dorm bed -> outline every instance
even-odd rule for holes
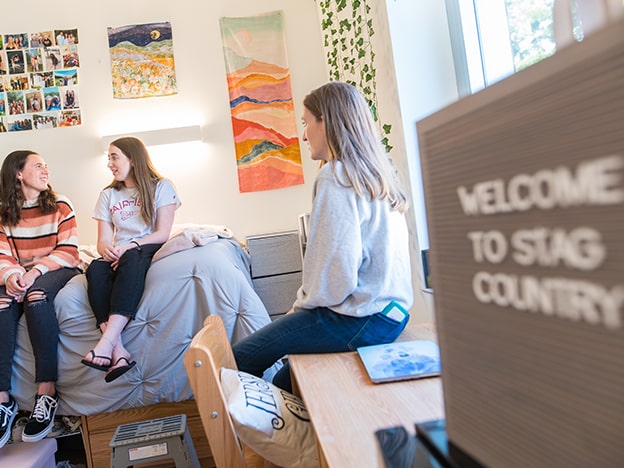
[[[104,373],[83,365],[79,362],[99,340],[100,335],[87,299],[85,274],[77,275],[60,291],[55,302],[60,331],[59,352],[59,378],[57,385],[60,401],[57,415],[82,416],[82,430],[89,466],[107,466],[110,453],[109,443],[117,426],[125,423],[152,419],[174,414],[184,413],[203,466],[208,465],[210,456],[183,363],[183,357],[194,335],[202,328],[204,319],[210,314],[218,314],[223,320],[230,340],[234,343],[270,322],[269,315],[253,287],[250,275],[250,257],[236,239],[218,236],[206,237],[206,231],[187,231],[169,241],[169,249],[163,257],[154,261],[147,274],[145,291],[135,319],[128,324],[122,335],[126,347],[138,364],[119,379],[109,383],[104,382]],[[12,386],[12,392],[21,409],[31,411],[36,390],[34,379],[34,359],[23,317],[19,325]]]

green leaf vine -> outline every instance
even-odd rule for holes
[[[329,71],[329,79],[346,82],[358,88],[369,103],[374,119],[379,125],[382,141],[388,153],[393,149],[389,142],[389,137],[391,130],[391,124],[381,124],[378,113],[378,105],[376,87],[376,80],[375,55],[370,38],[375,34],[372,18],[370,16],[371,7],[363,0],[318,0],[321,13],[321,28],[323,32],[323,40]]]

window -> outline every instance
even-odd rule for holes
[[[458,84],[461,95],[473,93],[555,53],[555,44],[553,36],[552,16],[553,0],[449,0],[447,5],[452,39],[453,53],[458,75]]]
[[[446,0],[446,12],[459,98],[474,93],[500,80],[555,53],[555,45],[553,33],[552,12],[554,0]],[[419,245],[423,253],[423,262],[429,247],[425,207],[417,204],[416,213],[416,221],[418,228]],[[418,193],[422,194],[422,185],[415,187]]]
[[[514,73],[532,65],[552,55],[556,51],[553,23],[553,11],[556,0],[446,0],[445,7],[458,96],[462,97],[476,92]],[[624,0],[602,2],[602,11],[593,11],[597,3],[569,0],[569,4],[563,0],[556,6],[566,9],[571,6],[568,12],[573,25],[572,38],[578,41],[583,40],[583,28],[587,34],[601,26],[603,15],[614,18],[624,17]],[[423,252],[429,250],[429,242],[422,184],[419,173],[413,183],[416,199],[415,207],[419,246]],[[582,25],[580,18],[586,21]],[[420,6],[422,2],[414,2]]]

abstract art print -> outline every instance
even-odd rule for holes
[[[109,49],[110,47],[113,94],[114,99],[130,99],[161,96],[177,94],[177,86],[173,51],[172,30],[169,22],[147,24],[116,27],[108,27]]]
[[[235,143],[240,192],[252,192],[268,190],[303,184],[304,182],[299,141],[297,131],[283,28],[282,11],[251,17],[221,17],[220,25],[225,58],[231,117]]]

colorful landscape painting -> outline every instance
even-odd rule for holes
[[[283,28],[282,11],[251,17],[220,18],[220,24],[225,57],[232,124],[235,144],[240,192],[253,192],[287,187],[304,183],[299,141],[297,131]]]
[[[108,28],[109,45],[111,57],[111,64],[113,91],[113,97],[117,99],[128,99],[161,96],[177,94],[177,85],[176,80],[171,26],[169,22],[155,23]]]

